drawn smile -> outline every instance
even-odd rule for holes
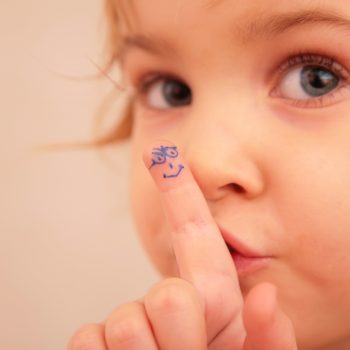
[[[178,167],[178,169],[177,173],[173,174],[163,174],[163,177],[166,178],[172,178],[177,177],[184,168],[184,166],[180,164]],[[172,163],[169,163],[169,166],[172,170],[173,168],[173,167]]]

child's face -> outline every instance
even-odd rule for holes
[[[177,275],[168,227],[155,186],[142,161],[142,151],[155,139],[167,139],[174,142],[187,160],[206,198],[212,214],[218,225],[250,247],[272,257],[268,266],[256,271],[241,273],[239,277],[243,294],[258,282],[269,281],[278,287],[281,304],[294,322],[302,349],[317,349],[343,337],[349,341],[350,309],[350,111],[350,11],[349,0],[270,0],[250,1],[224,0],[211,6],[209,0],[136,0],[130,14],[131,27],[123,54],[123,69],[126,77],[136,89],[132,153],[131,197],[135,220],[142,241],[155,265],[165,275]],[[337,343],[336,349],[344,349]],[[349,343],[343,348],[350,349]]]

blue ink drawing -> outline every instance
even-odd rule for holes
[[[176,146],[168,147],[170,146],[161,146],[158,148],[154,148],[152,152],[153,157],[152,159],[152,163],[149,169],[156,165],[164,164],[167,160],[167,158],[171,158],[173,159],[178,157],[178,153],[177,148]],[[178,176],[184,168],[185,167],[182,164],[178,165],[178,171],[174,174],[163,174],[163,178],[173,178]],[[173,170],[174,166],[172,163],[168,163],[169,167]]]
[[[180,164],[178,167],[178,172],[175,174],[170,175],[164,174],[163,173],[163,178],[173,178],[178,176],[182,170],[183,168],[184,170],[184,166]]]

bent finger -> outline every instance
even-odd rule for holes
[[[119,307],[110,315],[106,321],[105,332],[106,342],[108,346],[108,350],[158,350],[158,346],[154,337],[153,332],[142,302],[140,301],[136,301],[131,303],[125,304]]]
[[[104,333],[104,326],[101,324],[87,324],[78,329],[75,333],[71,338],[67,346],[67,350],[108,350],[105,342]]]
[[[151,322],[159,347],[163,350],[207,350],[207,342],[204,315],[197,291],[189,282],[178,278],[169,278],[154,286],[146,296],[144,301],[147,314]]]
[[[271,283],[261,283],[250,291],[246,298],[243,313],[244,322],[247,334],[245,343],[244,350],[297,350],[296,340],[293,327],[290,320],[280,308],[278,305],[276,295],[276,289]]]

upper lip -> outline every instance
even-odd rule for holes
[[[255,258],[266,257],[266,255],[260,253],[254,249],[253,249],[240,240],[235,236],[231,233],[220,226],[219,225],[219,229],[225,242],[229,247],[230,248],[239,254],[245,257],[250,258]]]

